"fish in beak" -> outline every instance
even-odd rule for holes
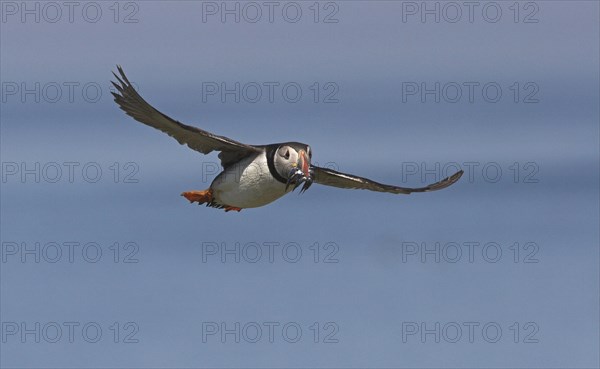
[[[290,184],[295,185],[294,189],[298,187],[303,183],[304,184],[300,192],[301,194],[305,191],[311,186],[313,182],[312,175],[312,171],[310,167],[310,162],[305,151],[300,149],[298,160],[295,166],[290,172],[286,186],[286,192]]]

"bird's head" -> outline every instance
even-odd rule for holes
[[[290,185],[294,185],[294,189],[303,184],[301,193],[307,190],[313,182],[311,166],[311,159],[312,155],[310,146],[300,143],[293,142],[289,143],[280,144],[275,153],[274,158],[274,166],[280,176],[286,179],[287,183],[286,190]]]

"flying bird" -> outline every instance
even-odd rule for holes
[[[263,145],[249,145],[184,124],[169,117],[154,108],[141,97],[129,81],[121,67],[117,66],[120,76],[112,72],[119,83],[112,82],[117,92],[111,92],[115,101],[125,113],[140,122],[162,131],[188,147],[203,154],[218,151],[223,170],[214,180],[208,189],[200,191],[190,191],[180,194],[192,203],[204,204],[227,211],[239,211],[243,209],[260,207],[270,203],[301,186],[300,193],[304,192],[314,183],[345,189],[360,189],[397,194],[409,194],[415,192],[430,192],[445,188],[456,182],[463,174],[462,170],[440,181],[421,188],[408,188],[382,184],[366,178],[312,165],[312,151],[309,145],[298,142],[288,142]]]

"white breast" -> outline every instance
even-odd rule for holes
[[[267,162],[266,153],[261,153],[256,156],[247,158],[229,167],[217,176],[211,185],[215,201],[220,204],[230,206],[242,208],[251,208],[263,206],[276,200],[292,190],[293,186],[289,187],[286,193],[284,184],[278,181],[272,176],[269,170]]]

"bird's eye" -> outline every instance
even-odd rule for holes
[[[285,156],[284,154],[285,159],[289,159],[290,158],[290,154],[289,150],[286,150]]]

